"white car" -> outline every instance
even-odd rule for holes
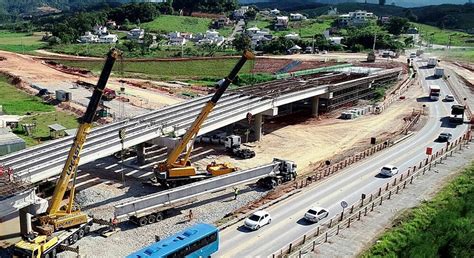
[[[314,207],[316,208],[312,208],[307,211],[304,216],[305,219],[311,222],[315,222],[315,223],[329,216],[329,211],[323,208],[319,207]]]
[[[417,57],[416,54],[417,53],[410,53],[410,58],[412,59]]]
[[[252,230],[257,230],[261,227],[271,223],[271,217],[269,213],[265,211],[261,210],[254,213],[244,221],[244,226]]]
[[[399,172],[398,168],[392,165],[387,165],[383,167],[380,172],[381,175],[389,177],[393,176],[399,173]]]
[[[447,102],[453,102],[455,100],[453,95],[449,95],[449,94],[445,96],[444,100]]]

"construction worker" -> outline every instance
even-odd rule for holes
[[[193,213],[191,209],[190,208],[188,216],[189,222],[193,219]]]
[[[236,187],[234,187],[234,200],[236,200],[239,193],[239,189]]]

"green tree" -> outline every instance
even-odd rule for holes
[[[241,51],[243,51],[251,48],[251,41],[250,37],[244,34],[238,34],[233,41],[232,44],[236,50]]]
[[[388,32],[394,35],[399,35],[406,31],[409,27],[409,21],[408,19],[394,16],[392,17],[391,17],[389,21],[385,26]]]
[[[257,16],[257,12],[256,10],[252,8],[253,9],[249,9],[245,14],[245,18],[249,20],[255,20],[256,16]]]
[[[405,38],[404,42],[406,47],[411,47],[415,44],[414,43],[413,37],[409,37]]]
[[[418,19],[418,18],[411,9],[407,9],[405,12],[405,17],[412,22],[416,22]]]

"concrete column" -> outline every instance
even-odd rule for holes
[[[318,117],[319,103],[319,96],[314,96],[314,98],[313,96],[311,100],[312,106],[312,116],[314,117]]]
[[[143,143],[141,143],[135,146],[137,154],[137,161],[138,165],[143,165],[145,162],[145,144]]]
[[[255,139],[256,141],[260,141],[262,136],[262,127],[263,115],[260,113],[255,115],[255,123],[254,127],[255,135]]]
[[[31,232],[32,232],[32,224],[31,220],[32,216],[29,212],[28,214],[28,207],[26,207],[19,210],[20,225],[20,229],[21,235],[26,235]]]
[[[293,112],[293,103],[289,103],[288,106],[289,113],[292,114]]]

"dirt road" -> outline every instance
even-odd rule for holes
[[[345,153],[354,148],[368,146],[371,137],[388,137],[401,130],[404,125],[403,118],[411,114],[413,108],[420,108],[421,104],[417,102],[416,98],[424,93],[419,85],[415,84],[407,91],[405,100],[399,100],[395,102],[381,115],[366,115],[353,120],[342,120],[334,118],[319,120],[314,118],[302,119],[288,118],[295,121],[284,124],[280,123],[276,124],[267,123],[263,124],[264,136],[252,149],[256,152],[256,157],[249,160],[238,160],[222,155],[211,156],[196,163],[203,166],[214,159],[223,162],[229,162],[243,169],[249,168],[271,162],[274,157],[284,158],[295,161],[298,165],[299,171],[306,171],[311,169],[311,164],[329,159],[335,156]]]
[[[0,72],[19,77],[30,84],[36,84],[53,92],[57,90],[61,89],[73,92],[73,99],[82,104],[87,104],[90,91],[80,87],[73,87],[76,80],[81,80],[89,83],[96,84],[98,79],[97,77],[86,77],[64,73],[47,66],[40,61],[30,56],[2,51],[0,51]],[[125,103],[121,104],[129,114],[134,115],[146,112],[150,109],[154,109],[162,106],[176,103],[183,100],[163,93],[136,88],[126,85],[125,97],[135,104]],[[107,87],[118,91],[122,85],[119,81],[120,78],[111,78],[108,83]],[[119,108],[118,100],[110,101],[111,108]],[[119,110],[111,110],[111,112],[122,112]]]

